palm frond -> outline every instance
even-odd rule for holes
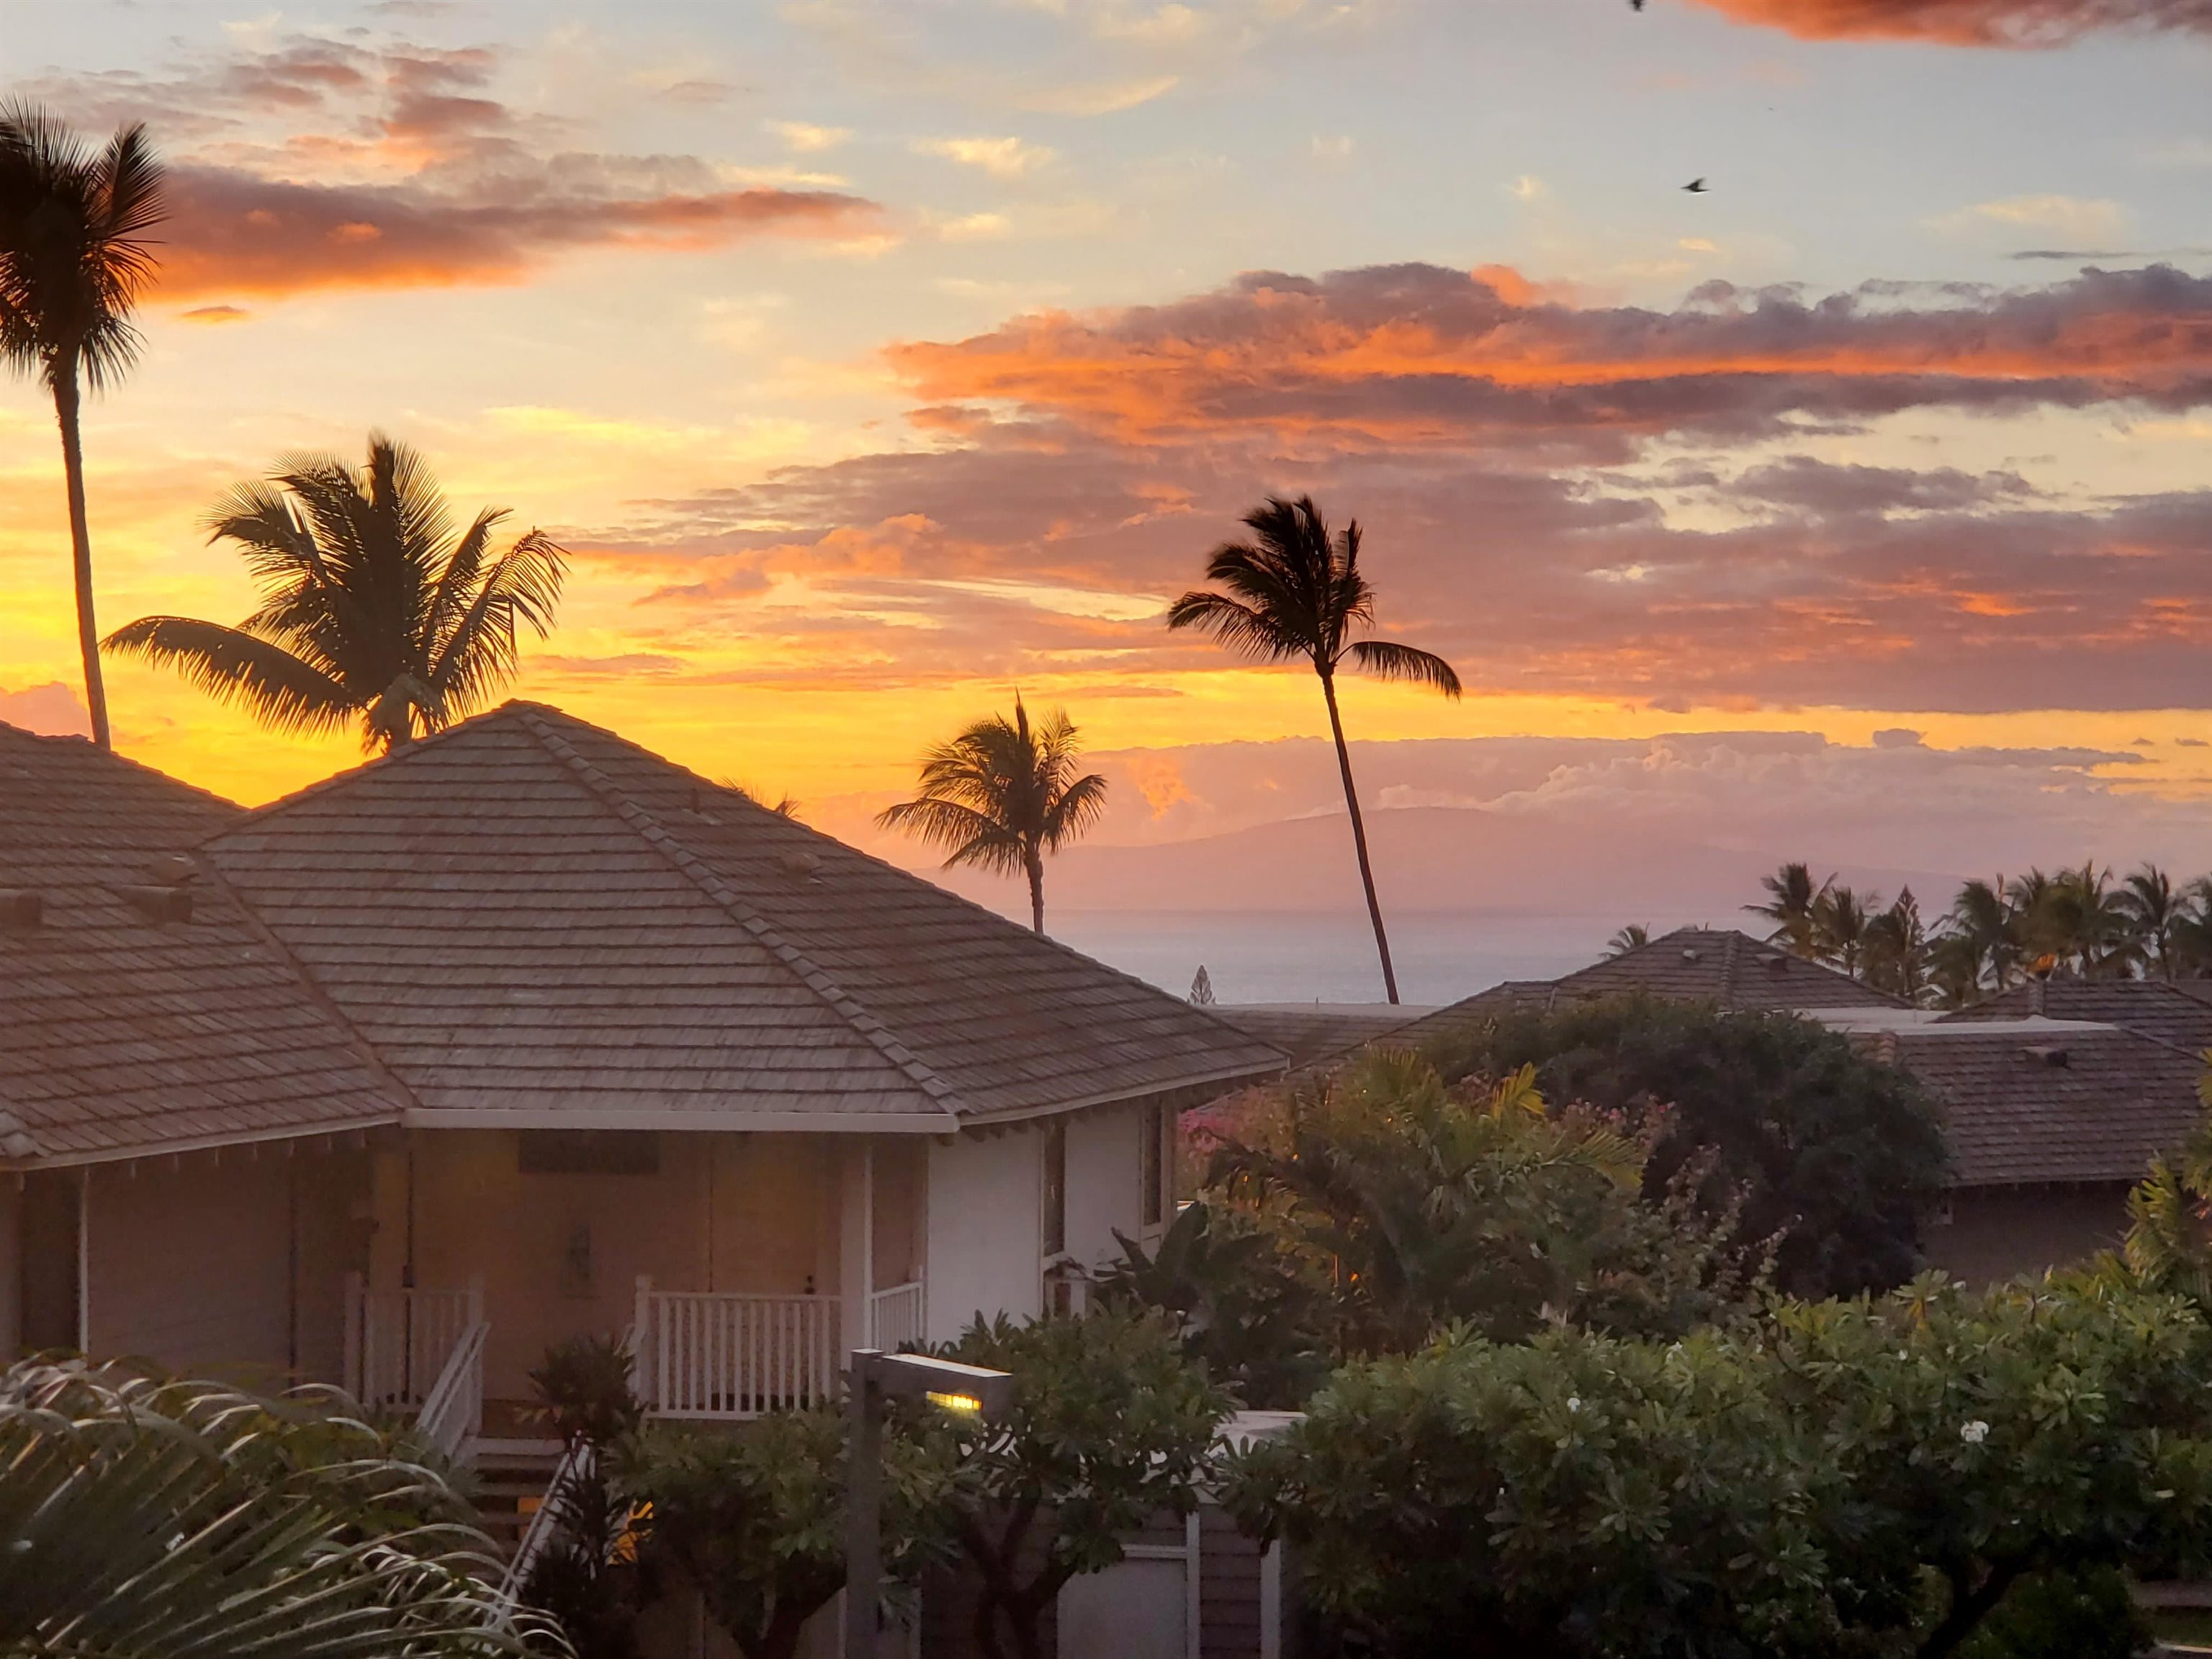
[[[1086,833],[1103,816],[1107,805],[1108,781],[1101,775],[1091,774],[1074,781],[1061,790],[1045,816],[1040,843],[1048,850],[1055,851]]]
[[[1432,653],[1391,641],[1364,640],[1353,642],[1348,648],[1348,655],[1364,671],[1383,679],[1413,683],[1430,686],[1455,700],[1462,696],[1462,684],[1449,663]]]
[[[198,689],[222,701],[243,706],[279,732],[323,733],[343,726],[359,705],[346,687],[276,644],[240,629],[190,618],[151,616],[119,627],[104,641],[102,648],[159,665],[176,667]]]
[[[1209,591],[1200,590],[1185,592],[1170,606],[1166,623],[1172,631],[1194,627],[1229,647],[1262,661],[1279,661],[1312,655],[1311,647],[1255,605]]]
[[[895,805],[878,814],[877,821],[882,827],[903,830],[925,842],[948,849],[945,867],[971,865],[1002,874],[1021,874],[1025,867],[1024,849],[1019,838],[1002,824],[968,805],[945,799],[928,796]]]

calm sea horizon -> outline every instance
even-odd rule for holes
[[[1385,1000],[1372,934],[1364,915],[1301,912],[1170,912],[1067,910],[1047,915],[1048,928],[1060,941],[1178,995],[1188,995],[1198,966],[1206,966],[1219,1003],[1380,1003]],[[1620,922],[1614,915],[1472,911],[1385,915],[1403,1001],[1415,1005],[1444,1005],[1508,979],[1551,978],[1595,961]]]

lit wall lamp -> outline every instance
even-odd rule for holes
[[[848,1407],[851,1432],[847,1503],[845,1659],[877,1659],[881,1570],[880,1517],[883,1481],[881,1435],[884,1400],[916,1399],[955,1415],[993,1422],[1005,1414],[1011,1402],[1012,1376],[1005,1372],[921,1355],[860,1349],[850,1353]]]

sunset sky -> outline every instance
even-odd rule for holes
[[[1310,675],[1255,671],[1160,626],[1160,611],[1263,493],[1305,491],[1363,526],[1384,631],[1453,659],[1466,700],[1357,684],[1346,701],[1376,804],[1636,813],[1835,859],[1982,869],[1984,834],[2008,857],[2212,860],[2212,0],[1469,0],[1463,3],[750,5],[4,3],[0,81],[96,134],[143,118],[174,167],[174,205],[138,371],[88,410],[86,439],[102,629],[157,611],[237,620],[251,593],[234,553],[203,544],[208,506],[289,449],[359,451],[374,427],[423,449],[460,510],[504,504],[573,551],[563,623],[516,685],[708,772],[799,796],[811,820],[857,840],[927,743],[1012,696],[1067,705],[1117,785],[1108,841],[1173,840],[1330,808],[1326,756],[1323,714]],[[50,405],[21,379],[0,386],[0,718],[64,730],[76,714],[65,528]],[[114,665],[109,687],[124,751],[241,800],[261,800],[358,760],[353,744],[277,738],[159,672]],[[1900,852],[1900,824],[1924,811],[1948,827]]]

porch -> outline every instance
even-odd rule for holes
[[[533,1393],[528,1375],[553,1344],[580,1336],[624,1336],[634,1356],[634,1387],[655,1417],[732,1420],[835,1398],[843,1355],[854,1346],[915,1345],[932,1336],[926,1273],[928,1147],[915,1137],[463,1131],[414,1133],[374,1158],[371,1201],[376,1221],[367,1270],[346,1276],[342,1382],[368,1407],[416,1415],[453,1452],[486,1431],[506,1434]]]

